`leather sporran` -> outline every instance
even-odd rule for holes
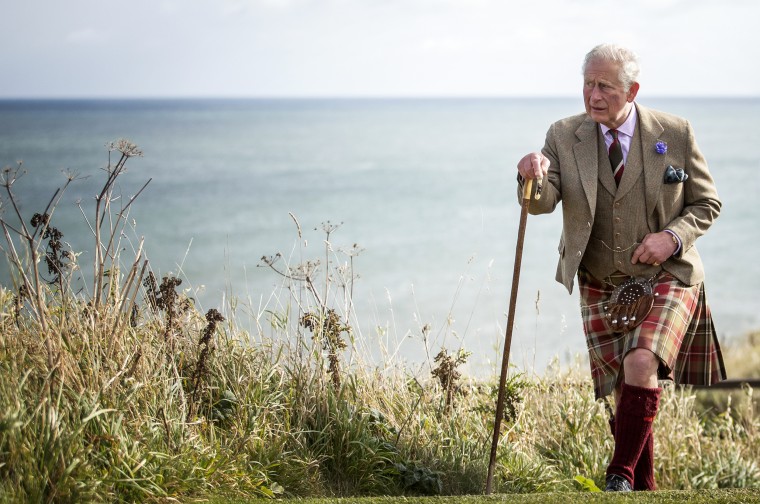
[[[654,305],[654,295],[651,281],[645,278],[637,277],[630,277],[614,289],[605,310],[605,320],[610,330],[616,333],[622,333],[630,331],[642,323]]]

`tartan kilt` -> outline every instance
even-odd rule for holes
[[[661,360],[657,378],[662,380],[669,379],[678,384],[709,385],[727,378],[718,340],[702,283],[692,286],[687,286],[665,271],[653,283],[654,305],[644,321],[632,331],[617,334],[610,331],[606,325],[604,307],[609,301],[615,285],[599,281],[582,268],[578,272],[581,313],[588,349],[596,399],[600,399],[612,393],[616,385],[624,356],[633,348],[643,348],[651,351]]]

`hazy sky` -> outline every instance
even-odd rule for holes
[[[599,42],[621,42],[639,53],[642,63],[642,92],[649,96],[760,95],[760,3],[756,0],[518,0],[0,0],[0,97],[103,97],[386,96],[580,96],[580,64],[586,51]]]

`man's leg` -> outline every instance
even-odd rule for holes
[[[633,490],[656,490],[656,484],[654,476],[654,454],[653,433],[650,433],[634,470]],[[615,438],[615,413],[610,412],[609,426],[614,440]],[[616,404],[619,403],[619,395],[616,390]]]
[[[650,433],[643,448],[639,459],[634,470],[634,480],[633,489],[637,491],[652,491],[657,489],[654,471],[654,451],[653,434],[650,430]]]
[[[637,466],[644,452],[644,459],[640,461],[648,467],[640,467],[642,485],[649,487],[648,479],[653,485],[653,461],[649,446],[652,441],[652,423],[657,412],[661,390],[658,386],[657,373],[660,361],[651,351],[643,349],[632,349],[623,360],[624,380],[619,388],[616,417],[614,424],[615,451],[607,472],[608,490],[624,490],[633,488]],[[628,482],[627,487],[621,478]]]

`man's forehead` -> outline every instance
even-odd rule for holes
[[[607,82],[612,83],[619,82],[619,79],[613,74],[602,73],[596,72],[587,72],[584,76],[585,80],[592,80],[602,82]]]
[[[600,60],[592,60],[586,67],[584,75],[584,79],[589,80],[594,80],[612,82],[612,83],[619,82],[620,67],[617,63]]]

